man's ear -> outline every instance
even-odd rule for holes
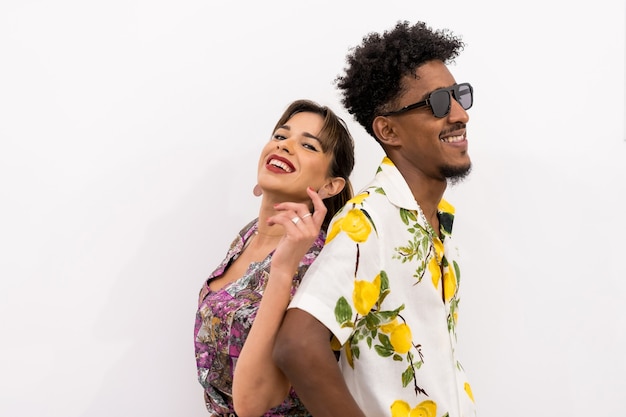
[[[337,177],[332,178],[318,190],[318,194],[320,198],[325,199],[333,196],[340,193],[345,186],[346,182],[345,178]]]
[[[375,134],[381,144],[385,146],[398,146],[400,143],[399,139],[396,133],[396,129],[394,120],[387,116],[377,116],[372,123],[372,127]]]

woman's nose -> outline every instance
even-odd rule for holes
[[[292,146],[291,141],[288,140],[288,138],[277,143],[277,149],[279,150],[283,150],[289,154],[291,154],[293,149]]]

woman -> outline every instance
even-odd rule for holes
[[[205,403],[211,415],[229,415],[237,411],[238,416],[310,416],[282,373],[274,364],[271,357],[273,342],[285,310],[302,277],[323,246],[326,228],[332,217],[353,195],[349,179],[354,163],[354,148],[352,139],[343,121],[329,109],[307,100],[299,100],[292,103],[277,122],[271,139],[263,148],[259,161],[255,195],[262,195],[258,218],[246,225],[233,242],[224,260],[205,282],[200,292],[195,328],[195,345],[199,380],[205,390]]]

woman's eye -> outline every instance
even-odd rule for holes
[[[307,149],[313,150],[314,151],[318,151],[317,147],[314,145],[308,143],[304,143],[303,146]]]
[[[285,140],[286,138],[285,136],[278,134],[276,134],[272,137],[276,140]]]

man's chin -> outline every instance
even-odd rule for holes
[[[441,173],[447,180],[450,185],[455,185],[463,181],[470,174],[472,167],[471,163],[463,166],[446,166],[441,168]]]

